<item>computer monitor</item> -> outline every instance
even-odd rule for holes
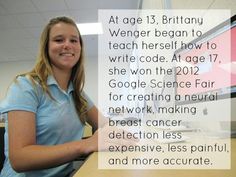
[[[176,94],[183,95],[189,94],[190,95],[195,95],[217,93],[219,102],[229,98],[231,102],[231,131],[235,133],[236,131],[236,67],[236,14],[228,20],[220,24],[204,34],[200,37],[190,42],[190,43],[195,44],[202,44],[202,49],[184,49],[182,48],[175,51],[175,56],[181,55],[183,59],[186,56],[203,56],[207,59],[203,62],[196,63],[192,62],[186,62],[186,65],[191,66],[197,66],[198,71],[198,75],[191,75],[187,74],[185,75],[181,75],[175,74],[175,78],[177,82],[188,81],[192,83],[196,82],[196,79],[204,80],[209,81],[213,80],[217,80],[214,87],[198,88],[195,87],[191,88],[176,88],[175,91]],[[217,49],[214,50],[217,55],[217,62],[209,62],[210,59],[214,60],[215,55],[212,55],[212,51],[210,51],[206,48],[207,42],[218,44]],[[198,104],[192,101],[180,100],[175,103],[179,105],[190,104]],[[223,128],[225,124],[228,125],[228,122],[221,121],[222,123],[221,127]],[[205,100],[205,102],[199,101],[203,104],[207,105],[209,100]],[[204,109],[202,114],[207,114],[207,108]],[[176,70],[178,66],[176,66],[174,71],[178,72]],[[224,59],[229,56],[231,58]],[[212,58],[208,57],[211,55]]]

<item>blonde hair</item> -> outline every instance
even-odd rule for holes
[[[31,81],[35,82],[35,81],[39,82],[42,87],[43,91],[45,92],[53,99],[51,95],[47,84],[47,80],[48,76],[53,74],[51,64],[50,64],[48,48],[49,42],[49,36],[51,28],[55,25],[61,22],[64,23],[72,25],[76,28],[79,34],[80,38],[79,37],[81,47],[81,51],[80,58],[74,67],[72,68],[71,79],[74,88],[73,95],[73,99],[75,104],[76,110],[79,116],[82,123],[85,123],[86,121],[87,102],[83,96],[82,97],[82,93],[84,86],[85,81],[84,60],[84,50],[83,43],[79,30],[76,25],[76,24],[71,18],[65,17],[57,17],[52,19],[51,19],[47,25],[45,27],[41,35],[40,42],[39,54],[38,55],[36,64],[33,69],[33,70],[27,73],[20,75],[25,75],[29,76]]]

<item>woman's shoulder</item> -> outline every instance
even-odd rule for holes
[[[38,88],[40,87],[39,82],[35,79],[28,75],[19,75],[18,77],[17,75],[10,87],[18,87],[25,90],[29,89],[33,89]]]
[[[14,81],[17,83],[19,82],[20,83],[26,83],[24,82],[28,83],[30,80],[30,76],[28,75],[18,75],[16,76]]]
[[[1,111],[3,112],[7,112],[11,110],[25,110],[29,111],[36,112],[37,109],[36,109],[40,101],[40,98],[42,97],[39,97],[41,93],[39,87],[35,86],[34,85],[29,77],[25,76],[26,75],[22,75],[16,77],[13,82],[8,89],[6,96],[3,101]]]

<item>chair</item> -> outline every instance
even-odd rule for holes
[[[5,158],[4,151],[4,136],[5,128],[4,127],[0,127],[0,172],[2,169]]]

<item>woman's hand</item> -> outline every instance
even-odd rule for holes
[[[130,138],[126,138],[128,137],[127,135],[129,132],[123,129],[116,127],[112,127],[107,124],[106,125],[96,131],[95,132],[91,137],[84,140],[87,148],[88,149],[84,150],[86,154],[97,151],[108,151],[110,146],[118,146],[122,145],[123,146],[127,146],[136,144],[139,140],[138,139]],[[117,134],[123,135],[123,137],[119,138],[111,138],[109,135],[113,132],[114,132]]]

